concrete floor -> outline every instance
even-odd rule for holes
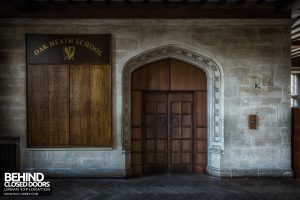
[[[53,190],[52,196],[44,197],[13,197],[15,198],[0,197],[0,199],[45,199],[50,200],[54,199],[65,200],[126,200],[148,200],[152,199],[159,200],[185,200],[202,199],[207,200],[212,199],[216,200],[221,199],[236,200],[234,199],[253,200],[258,200],[262,199],[267,200],[285,199],[290,200],[300,200],[300,181],[298,180],[283,178],[262,178],[258,179],[252,178],[219,179],[205,175],[162,175],[160,176],[153,176],[131,179],[80,179],[76,180],[72,179],[50,180]]]

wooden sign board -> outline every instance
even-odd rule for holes
[[[45,35],[41,34],[37,35],[33,34],[26,35],[27,49],[27,64],[109,64],[111,55],[110,51],[111,47],[111,35],[108,34],[102,35]]]
[[[27,45],[27,139],[28,147],[38,148],[61,147],[112,147],[112,111],[111,106],[112,102],[111,91],[111,35],[27,35],[26,39]]]

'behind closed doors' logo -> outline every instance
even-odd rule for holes
[[[47,195],[51,195],[51,189],[50,182],[44,180],[44,176],[43,173],[4,173],[4,178],[3,185],[1,185],[1,191],[0,195],[9,196],[34,196]]]

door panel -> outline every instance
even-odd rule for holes
[[[198,173],[205,173],[206,169],[207,161],[207,113],[207,96],[206,91],[197,91],[196,93],[195,91],[196,101],[196,135],[195,139],[196,143],[195,152],[196,150],[195,160],[196,158],[195,167],[195,172]]]
[[[167,148],[168,141],[167,132],[168,131],[167,112],[168,108],[167,101],[167,94],[161,93],[146,93],[144,96],[144,134],[144,140],[143,144],[144,148],[143,155],[144,160],[143,169],[143,174],[149,174],[166,173],[168,168],[167,155],[168,146]]]
[[[169,171],[172,173],[193,172],[193,139],[192,135],[193,125],[193,115],[192,111],[193,99],[193,93],[169,93],[168,97],[168,101],[170,108],[169,119],[170,117],[170,131],[169,136],[170,134],[169,140],[171,148],[169,154],[170,158],[169,167]]]
[[[196,97],[196,104],[197,120],[197,127],[207,127],[207,92],[205,91],[197,91],[196,93],[195,91]]]
[[[196,140],[196,148],[195,146],[196,155],[195,172],[198,173],[205,173],[207,162],[207,129],[205,128],[197,128],[196,133],[195,142]]]
[[[165,59],[163,60],[158,61],[151,63],[150,63],[141,68],[139,68],[133,72],[132,77],[132,90],[169,90],[170,87],[169,82],[169,59]]]
[[[202,90],[206,90],[206,77],[205,72],[187,63],[178,60],[172,59],[170,59],[170,90],[175,91],[189,91]]]
[[[140,91],[133,91],[131,97],[131,106],[132,104],[131,111],[131,144],[132,142],[131,157],[132,175],[134,176],[138,176],[142,175],[142,163],[143,165],[142,158],[142,106],[142,92]],[[133,148],[133,146],[141,146],[141,148]]]

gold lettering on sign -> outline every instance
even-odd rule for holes
[[[33,53],[36,55],[38,55],[47,49],[48,49],[48,47],[46,43],[43,44],[34,50]]]
[[[75,54],[75,46],[64,46],[63,51],[65,58],[64,56],[64,60],[74,60]]]
[[[55,40],[49,41],[50,48],[51,47],[56,46],[58,44],[58,40],[57,39]]]
[[[58,39],[54,39],[46,42],[38,47],[34,50],[33,51],[34,55],[38,56],[38,55],[46,50],[50,47],[61,46],[66,45],[75,45],[84,47],[88,49],[100,57],[102,56],[102,50],[94,44],[93,43],[83,39],[77,38],[71,38],[65,37],[67,38]],[[65,56],[64,60],[74,60],[75,52],[75,46],[64,46],[63,49],[63,51]]]
[[[58,45],[73,44],[74,42],[74,38],[64,38],[62,39],[55,39],[48,42],[50,47],[53,47]]]
[[[76,45],[82,46],[87,48],[89,49],[93,52],[100,57],[102,54],[102,50],[100,49],[90,42],[82,39],[76,38]]]

